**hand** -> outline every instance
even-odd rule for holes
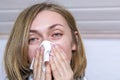
[[[46,71],[45,73],[42,69],[43,61],[44,52],[44,48],[42,46],[41,48],[36,50],[35,60],[33,68],[33,80],[51,80],[51,73],[50,66],[47,62],[46,65]]]
[[[53,45],[52,48],[52,50],[50,54],[51,54],[50,58],[50,62],[51,70],[53,76],[55,80],[73,80],[73,72],[70,66],[70,64],[67,60],[67,57],[63,50],[58,47],[57,45]]]

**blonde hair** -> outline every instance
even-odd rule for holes
[[[30,64],[28,60],[28,54],[27,56],[28,50],[28,36],[30,27],[32,22],[39,12],[43,11],[44,10],[48,10],[53,11],[58,13],[64,17],[71,30],[72,37],[74,42],[77,46],[77,50],[72,53],[71,67],[74,73],[74,78],[76,78],[80,77],[84,74],[86,66],[86,58],[84,49],[83,45],[78,28],[77,27],[74,19],[72,15],[67,10],[60,6],[55,4],[49,3],[44,3],[46,2],[40,4],[36,4],[28,8],[27,8],[22,12],[21,12],[16,21],[14,25],[10,36],[7,44],[6,47],[4,58],[5,69],[8,77],[11,80],[26,80],[30,74],[30,70],[29,68]],[[75,31],[79,32],[78,33],[77,35],[78,35],[76,39]]]

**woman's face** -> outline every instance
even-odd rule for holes
[[[52,11],[45,10],[41,12],[40,12],[33,21],[30,29],[29,36],[29,46],[28,57],[30,62],[31,62],[35,54],[36,49],[39,48],[40,45],[42,41],[47,40],[52,42],[59,46],[62,50],[63,48],[63,50],[67,56],[67,60],[70,61],[71,59],[72,50],[75,50],[76,49],[75,44],[73,44],[71,32],[69,27],[66,21],[61,15],[57,13]]]

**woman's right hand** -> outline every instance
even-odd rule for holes
[[[34,60],[33,73],[33,80],[51,80],[51,72],[49,63],[46,63],[46,68],[45,73],[42,69],[43,61],[44,52],[44,48],[41,46],[40,48],[36,50],[35,61]]]

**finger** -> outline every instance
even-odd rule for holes
[[[42,47],[38,49],[37,52],[38,56],[37,57],[37,63],[36,61],[37,66],[33,69],[35,69],[35,77],[34,75],[35,79],[40,79],[42,75],[42,70],[43,58],[43,48]]]
[[[46,63],[46,68],[45,77],[46,79],[44,80],[51,80],[51,75],[52,77],[50,67],[49,63]]]
[[[60,77],[64,77],[64,76],[68,78],[69,79],[71,79],[73,76],[73,72],[70,65],[67,60],[67,56],[65,54],[63,50],[56,45],[55,45],[53,49],[54,61],[55,65],[56,63],[57,70],[58,70],[60,75],[62,76]]]
[[[54,54],[59,58],[57,59],[60,59],[66,63],[68,63],[67,60],[67,56],[65,52],[60,48],[56,45],[55,44],[54,48],[57,53],[58,51],[58,54]]]
[[[57,46],[56,44],[54,49],[56,51],[56,53],[54,51],[55,57],[57,57],[57,60],[55,62],[58,60],[59,60],[59,62],[61,64],[61,66],[58,66],[58,69],[61,69],[62,68],[61,72],[62,71],[61,74],[62,74],[62,76],[67,76],[67,75],[70,75],[71,76],[73,75],[73,72],[69,62],[67,61],[67,57],[63,50]],[[60,67],[62,67],[60,68]]]
[[[55,52],[53,52],[56,58],[55,63],[59,72],[60,72],[61,76],[67,76],[67,74],[69,74],[73,73],[72,69],[69,62],[67,61],[67,57],[63,50],[56,45],[55,44],[53,51]]]
[[[60,75],[55,63],[52,56],[50,56],[50,63],[51,71],[53,75],[53,76],[55,79],[56,80],[58,78],[59,78]]]
[[[53,52],[53,60],[57,69],[58,73],[59,71],[60,76],[62,76],[64,72],[63,66],[64,67],[66,66],[64,65],[60,62],[60,59],[61,61],[60,56],[56,56],[55,54],[59,54],[59,52],[57,52],[54,48],[52,52]]]
[[[33,71],[34,77],[36,77],[37,71],[38,62],[39,58],[39,53],[37,48],[36,51],[36,52],[34,60]]]
[[[45,80],[45,71],[42,71],[41,78],[40,80]]]
[[[56,61],[55,61],[57,65],[59,65],[58,67],[61,67],[59,69],[63,68],[62,69],[63,73],[67,68],[68,67],[67,64],[68,66],[67,57],[64,55],[61,54],[65,54],[63,50],[61,49],[56,45],[55,45],[53,50],[54,52],[55,58],[56,56]],[[59,62],[56,62],[57,61]],[[58,63],[59,64],[57,64],[57,63]]]
[[[41,76],[41,79],[43,75],[42,72],[42,68],[43,60],[43,56],[44,48],[41,46],[39,50],[40,50],[40,51],[39,55],[40,53],[38,65],[38,71],[37,69],[38,73],[37,75],[39,76],[37,76],[39,80]]]

